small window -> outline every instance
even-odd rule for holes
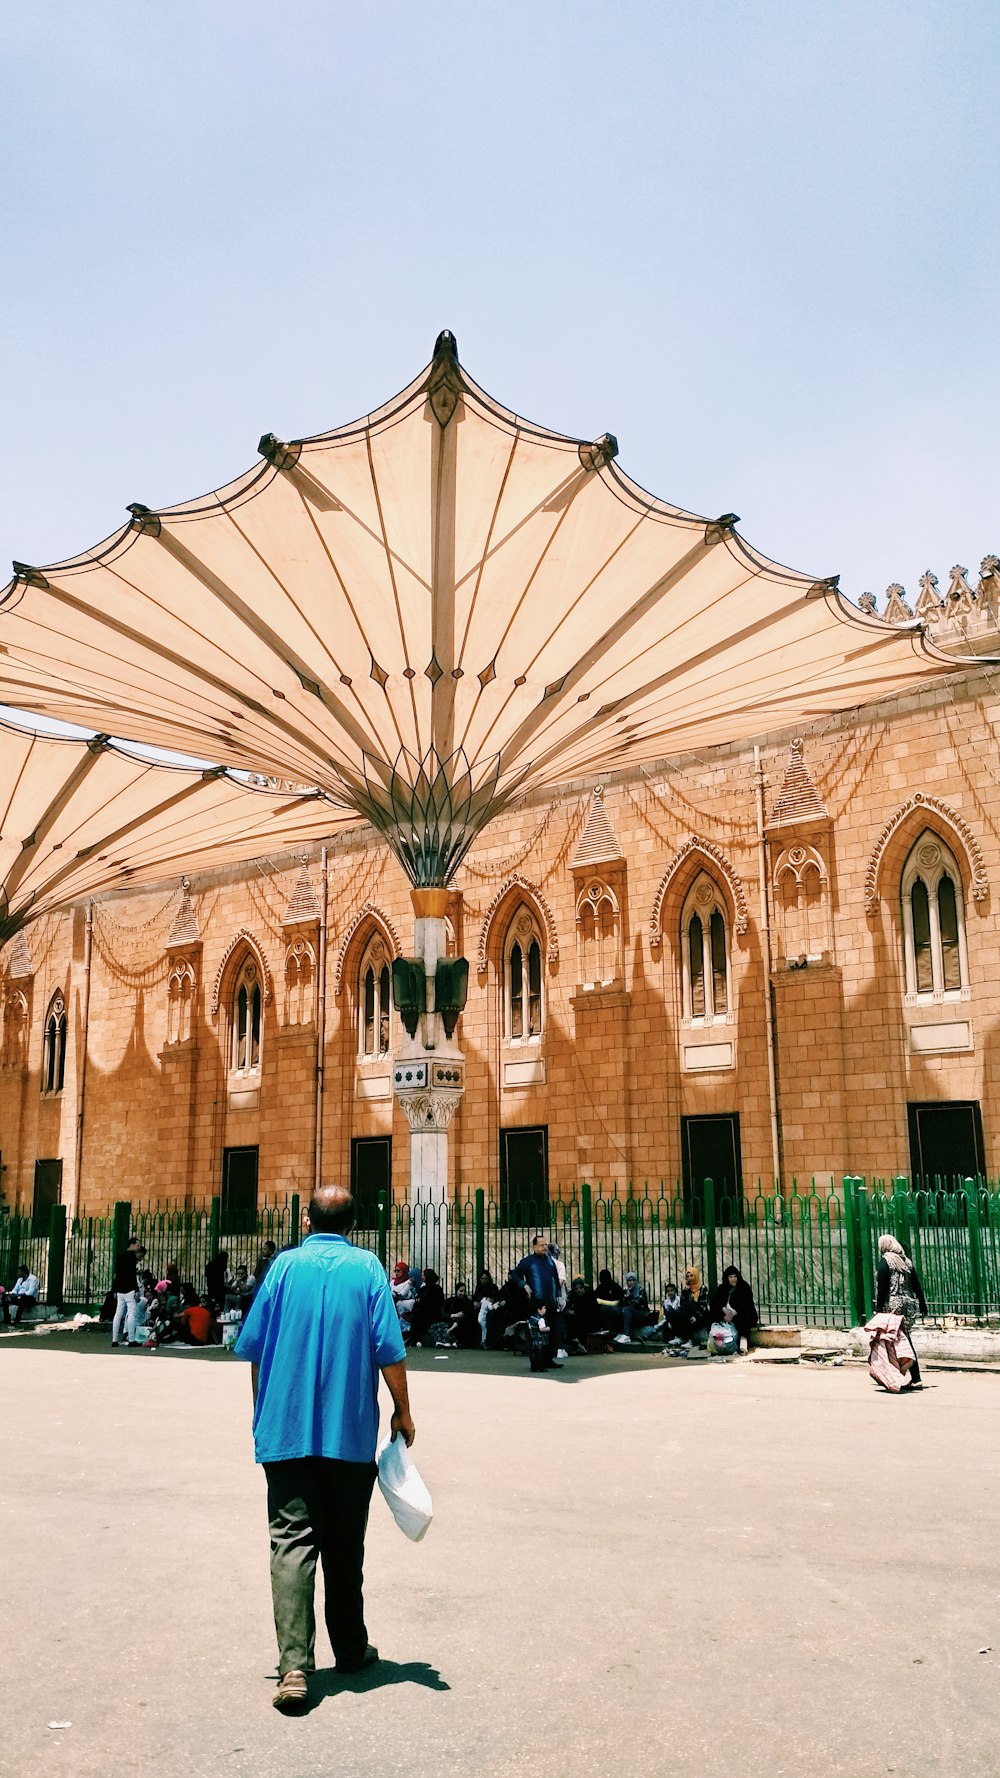
[[[727,914],[721,893],[712,879],[703,872],[696,880],[684,902],[681,918],[681,952],[683,1016],[690,1021],[708,1022],[728,1017],[732,1005]]]
[[[46,1020],[43,1053],[42,1089],[46,1093],[60,1093],[64,1088],[67,1030],[67,1023],[64,996],[58,991],[51,1000]]]
[[[389,955],[385,941],[379,933],[372,937],[362,956],[358,980],[359,1060],[372,1061],[387,1058],[390,1053],[391,1025],[391,976]]]
[[[955,858],[934,833],[926,829],[909,853],[901,878],[901,897],[905,985],[908,996],[930,999],[959,994],[969,986],[969,975],[961,876]]]
[[[540,1038],[544,1021],[543,966],[543,946],[540,930],[533,916],[523,905],[512,920],[505,943],[503,976],[504,984],[505,1032],[508,1041],[516,1043]]]
[[[170,1045],[189,1042],[192,1032],[192,1007],[194,988],[194,971],[189,963],[180,963],[171,970],[168,985],[168,1018],[167,1041]]]
[[[22,992],[18,990],[10,992],[4,1004],[2,1054],[2,1066],[6,1069],[23,1069],[26,1056],[28,1021],[28,1010],[26,998]]]
[[[314,1017],[316,966],[315,954],[311,945],[305,940],[296,940],[287,948],[285,968],[285,1023],[290,1026],[311,1024]]]
[[[246,958],[239,972],[232,1000],[230,1070],[233,1075],[245,1077],[259,1074],[261,1065],[262,1019],[262,994],[259,970],[255,958]]]
[[[577,926],[580,984],[586,989],[609,986],[621,978],[620,920],[617,899],[604,882],[596,881],[587,886],[577,903]]]

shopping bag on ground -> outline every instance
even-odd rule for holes
[[[729,1322],[721,1321],[712,1323],[710,1328],[708,1346],[709,1352],[721,1356],[727,1356],[735,1354],[738,1350],[738,1338],[735,1326]]]
[[[433,1510],[431,1495],[412,1460],[404,1440],[398,1436],[383,1442],[377,1457],[379,1487],[399,1527],[411,1541],[418,1542],[424,1537],[432,1522]]]

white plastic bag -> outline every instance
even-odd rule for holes
[[[432,1522],[433,1508],[430,1493],[412,1461],[404,1439],[397,1437],[384,1441],[377,1454],[379,1487],[399,1527],[410,1541],[418,1542],[424,1537]]]

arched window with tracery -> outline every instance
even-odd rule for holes
[[[254,957],[248,955],[241,964],[236,978],[231,1001],[231,1027],[230,1068],[231,1074],[243,1077],[259,1075],[261,1066],[263,997],[259,966]]]
[[[381,934],[375,933],[364,950],[359,967],[357,995],[358,1011],[358,1058],[367,1062],[389,1057],[391,1034],[391,974],[388,948]]]
[[[167,1044],[187,1043],[192,1035],[192,1013],[195,979],[192,966],[186,962],[178,962],[171,969],[168,980],[167,1003]]]
[[[584,988],[592,989],[612,984],[621,977],[620,947],[620,922],[618,902],[610,888],[599,879],[587,885],[577,902],[577,922],[579,969],[579,981]]]
[[[683,1012],[687,1020],[706,1023],[729,1017],[732,1006],[729,951],[728,914],[723,896],[713,879],[703,872],[696,879],[684,902],[681,918],[681,965]]]
[[[921,834],[907,857],[901,880],[903,943],[906,993],[916,998],[933,998],[959,994],[970,984],[961,874],[954,856],[935,833],[928,829]]]
[[[27,1049],[28,1009],[26,997],[19,989],[9,992],[4,1003],[2,1053],[2,1066],[6,1069],[19,1069],[24,1067]]]
[[[538,1039],[542,1035],[544,1023],[543,975],[544,943],[539,924],[527,906],[522,904],[512,919],[506,935],[503,956],[504,1008],[505,1035],[508,1042],[519,1043]]]
[[[64,1086],[67,1033],[67,1019],[63,994],[58,990],[51,999],[46,1017],[43,1052],[42,1089],[44,1093],[57,1093],[62,1091]]]
[[[315,952],[309,942],[298,938],[287,947],[285,965],[285,1023],[289,1026],[306,1025],[312,1022],[314,1015],[316,968]]]

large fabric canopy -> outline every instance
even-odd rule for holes
[[[170,875],[209,869],[319,841],[351,819],[318,794],[259,787],[220,771],[151,763],[97,736],[90,742],[28,732],[11,724],[0,724],[0,943],[40,915],[100,891],[145,883]]]
[[[765,560],[737,534],[733,513],[709,521],[651,497],[620,471],[610,434],[588,444],[522,421],[470,381],[445,333],[429,366],[395,399],[359,423],[288,445],[266,435],[260,465],[215,493],[157,513],[135,504],[127,527],[91,552],[43,569],[20,565],[0,601],[0,699],[120,735],[320,785],[382,828],[414,882],[446,882],[477,831],[517,792],[789,726],[902,690],[954,666],[915,623],[903,631],[849,605],[832,579],[818,581]]]

